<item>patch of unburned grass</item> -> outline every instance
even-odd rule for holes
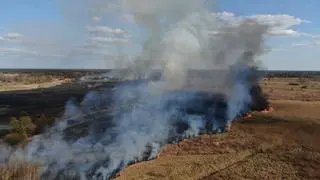
[[[312,123],[320,123],[320,113],[319,109],[320,105],[320,101],[310,101],[308,102],[304,101],[300,101],[280,100],[275,100],[277,101],[272,101],[272,106],[274,107],[275,111],[268,114],[269,117],[275,117],[283,119],[299,121],[302,121]]]
[[[261,86],[263,87],[263,91],[268,94],[269,98],[273,100],[290,100],[311,101],[320,101],[320,83],[319,79],[309,78],[270,78],[269,80],[265,80],[261,82]]]
[[[16,163],[12,164],[0,164],[0,180],[40,180],[40,178],[38,172],[38,168],[35,166],[29,164],[21,163]]]
[[[159,159],[151,161],[145,162],[140,163],[129,167],[123,172],[119,174],[121,174],[117,179],[121,180],[136,179],[142,180],[146,179],[175,179],[188,180],[199,179],[204,177],[211,173],[213,173],[225,168],[236,162],[244,159],[251,155],[251,152],[247,151],[237,153],[233,153],[214,155],[194,155],[172,156],[160,157]]]

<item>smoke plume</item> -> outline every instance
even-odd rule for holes
[[[70,101],[66,104],[65,114],[58,121],[47,133],[36,137],[24,148],[11,153],[9,160],[21,158],[25,161],[41,165],[41,176],[45,179],[100,179],[111,178],[127,165],[140,161],[153,159],[165,144],[178,142],[184,138],[197,136],[201,133],[222,132],[227,124],[237,117],[251,109],[254,100],[251,95],[261,91],[255,91],[260,77],[255,68],[256,63],[255,59],[264,52],[263,39],[268,27],[252,20],[246,19],[236,24],[229,24],[215,16],[204,7],[204,1],[184,0],[133,0],[111,1],[94,0],[86,3],[86,7],[90,7],[90,12],[111,10],[116,13],[131,14],[138,25],[146,30],[146,40],[142,46],[143,50],[120,76],[125,77],[135,77],[136,80],[122,82],[111,90],[103,88],[96,92],[90,92],[80,104]],[[159,79],[152,80],[154,70],[160,71]],[[192,69],[212,69],[203,74]]]

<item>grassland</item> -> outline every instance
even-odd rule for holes
[[[207,180],[212,179],[320,179],[320,146],[319,142],[320,132],[320,81],[316,78],[276,78],[267,78],[261,82],[264,91],[270,98],[275,111],[266,114],[261,112],[254,114],[252,119],[234,123],[230,132],[219,135],[204,135],[197,138],[185,140],[177,145],[167,145],[160,153],[157,159],[151,161],[139,163],[128,167],[120,173],[117,179],[121,180],[138,179],[182,179],[180,180],[195,179]]]
[[[194,139],[185,140],[177,145],[169,145],[164,148],[157,159],[147,162],[143,162],[126,168],[117,179],[319,179],[320,159],[320,147],[318,141],[318,137],[320,137],[320,122],[319,113],[315,110],[319,108],[320,103],[305,102],[273,101],[273,105],[277,111],[269,114],[257,113],[249,120],[232,124],[232,129],[229,133],[218,135],[204,135]],[[287,111],[298,113],[309,114],[306,116],[295,116]],[[297,110],[303,106],[303,109]]]
[[[12,91],[23,90],[31,90],[36,89],[53,87],[59,85],[70,82],[76,78],[75,74],[57,73],[25,72],[0,72],[0,92]]]
[[[7,165],[9,164],[0,164],[0,179],[3,180],[39,180],[38,168],[32,165],[23,163],[14,163],[14,164]]]
[[[320,179],[320,145],[319,141],[320,133],[320,79],[317,77],[272,77],[264,79],[261,83],[265,93],[268,95],[275,110],[269,113],[264,113],[260,112],[254,113],[252,118],[248,120],[233,123],[230,133],[215,135],[203,135],[199,137],[182,141],[178,144],[171,144],[164,147],[156,159],[150,161],[138,163],[127,167],[118,175],[116,179],[130,180],[131,179],[184,179],[182,180],[195,179],[203,180],[210,179]],[[13,165],[0,165],[0,180],[15,179],[39,179],[36,175],[37,167],[24,164],[17,164]]]

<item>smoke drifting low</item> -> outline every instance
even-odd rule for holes
[[[245,20],[236,24],[229,24],[214,16],[204,8],[204,1],[184,0],[122,0],[117,5],[118,13],[132,14],[136,23],[147,30],[147,37],[141,53],[122,75],[123,77],[132,76],[137,80],[122,82],[112,90],[102,89],[98,92],[90,92],[79,105],[71,101],[67,103],[65,114],[49,132],[35,138],[24,148],[11,153],[10,160],[21,158],[26,161],[39,164],[43,167],[41,173],[43,179],[64,179],[72,177],[78,179],[109,179],[127,165],[135,162],[154,158],[165,144],[176,142],[184,138],[197,136],[201,133],[216,132],[222,132],[227,124],[244,113],[252,109],[255,104],[262,99],[258,84],[260,76],[254,68],[256,57],[263,53],[263,39],[268,27],[251,20]],[[217,73],[209,73],[197,78],[206,79],[205,84],[213,88],[204,92],[200,90],[206,89],[200,85],[190,88],[190,71],[196,68],[214,69]],[[161,74],[159,80],[150,80],[155,69],[160,70]],[[102,7],[109,7],[110,1],[99,1],[91,1]],[[73,127],[68,127],[73,123]]]

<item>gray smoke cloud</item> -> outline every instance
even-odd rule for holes
[[[133,76],[142,77],[140,76],[148,77],[150,73],[154,69],[161,69],[163,74],[162,78],[166,84],[165,86],[170,89],[182,88],[185,84],[187,75],[189,69],[225,69],[239,61],[251,59],[251,62],[243,62],[249,64],[255,64],[252,58],[242,57],[244,52],[251,52],[253,56],[260,55],[263,51],[263,35],[267,33],[268,27],[259,23],[249,19],[245,19],[237,25],[229,24],[221,19],[215,17],[203,7],[204,1],[175,1],[174,3],[170,1],[126,1],[122,1],[123,7],[122,12],[132,13],[136,22],[142,26],[147,28],[149,37],[145,44],[141,55],[137,57],[133,64],[129,66],[129,72],[134,73],[129,76]],[[207,36],[213,32],[219,32],[213,36]],[[221,77],[216,79],[226,80]],[[128,74],[123,75],[128,77]]]
[[[79,179],[89,179],[110,178],[127,165],[135,162],[154,158],[164,145],[171,142],[176,142],[182,139],[199,135],[201,131],[212,132],[220,132],[223,127],[243,111],[248,110],[251,99],[249,92],[253,82],[247,79],[253,74],[249,67],[256,65],[255,58],[263,53],[263,39],[268,27],[252,20],[246,19],[237,24],[230,24],[212,15],[204,6],[204,1],[184,0],[140,0],[104,1],[100,0],[88,1],[81,0],[76,2],[82,6],[81,12],[77,12],[78,8],[72,7],[75,11],[69,10],[61,0],[66,16],[72,18],[76,14],[84,12],[91,14],[108,12],[132,14],[136,23],[147,32],[142,52],[133,61],[128,67],[127,72],[120,75],[124,77],[133,76],[137,79],[150,77],[155,68],[161,71],[160,81],[138,80],[120,84],[113,89],[89,93],[80,104],[70,101],[66,105],[65,115],[45,134],[35,137],[25,148],[14,151],[10,154],[10,161],[21,158],[25,161],[41,165],[42,169],[40,173],[44,179],[65,179],[70,176]],[[205,75],[209,84],[216,88],[210,91],[213,95],[203,94],[198,91],[203,86],[196,85],[195,91],[186,91],[190,70],[198,67],[219,70],[219,74]],[[71,1],[64,3],[70,5]]]

